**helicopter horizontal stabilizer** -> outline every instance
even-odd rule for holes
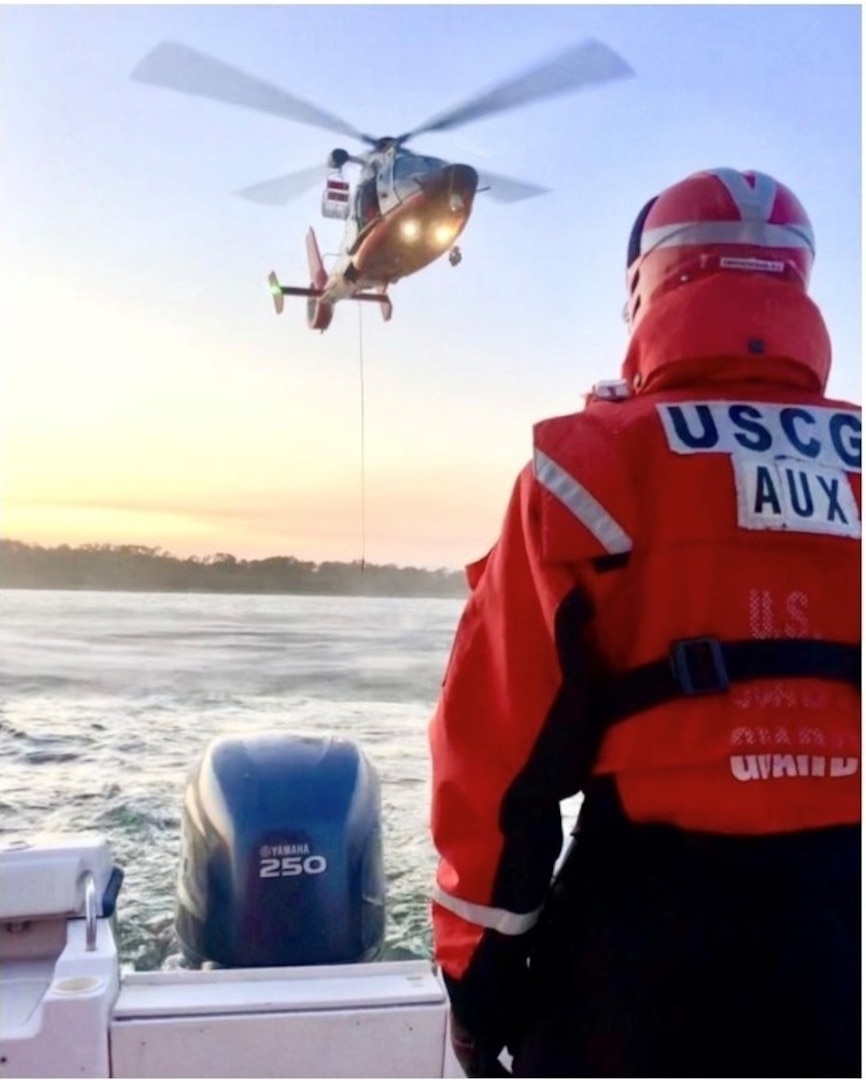
[[[279,285],[279,291],[282,296],[320,297],[324,294],[324,290],[307,287],[300,287]]]
[[[389,321],[391,317],[393,309],[391,301],[389,297],[382,293],[356,293],[351,296],[351,299],[359,301],[374,302],[379,304],[384,321]]]
[[[322,296],[324,290],[311,287],[299,287],[282,285],[277,278],[276,273],[272,271],[268,277],[269,287],[273,298],[276,314],[282,314],[285,296],[313,297],[317,298]]]

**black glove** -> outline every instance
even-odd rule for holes
[[[504,1047],[495,1048],[492,1044],[487,1044],[484,1040],[472,1035],[459,1023],[452,1010],[450,1018],[451,1043],[456,1057],[467,1077],[471,1078],[482,1077],[508,1077],[512,1075],[499,1060],[499,1055]]]
[[[528,1006],[528,970],[526,958],[527,938],[515,938],[487,930],[477,949],[464,976],[459,980],[444,976],[451,1004],[452,1042],[456,1056],[469,1076],[505,1076],[510,1075],[498,1061],[499,1054],[505,1046],[514,1047],[518,1041],[525,1022]]]

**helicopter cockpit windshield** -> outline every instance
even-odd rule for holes
[[[433,157],[403,153],[395,157],[393,168],[394,179],[396,183],[409,180],[441,170],[447,166],[447,161]]]
[[[379,207],[377,193],[377,184],[375,175],[364,179],[357,185],[355,192],[355,207],[357,221],[362,229],[379,217]]]

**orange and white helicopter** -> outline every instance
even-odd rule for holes
[[[484,190],[499,201],[509,202],[543,193],[549,189],[406,150],[408,141],[420,134],[452,129],[485,116],[560,94],[632,75],[632,69],[618,54],[599,41],[587,40],[396,137],[375,137],[360,131],[338,117],[279,88],[187,46],[167,41],[155,47],[131,73],[135,80],[313,125],[353,138],[371,148],[357,155],[339,147],[332,150],[325,163],[260,183],[237,193],[247,198],[271,205],[283,204],[323,179],[322,216],[346,220],[344,237],[336,263],[328,274],[312,227],[305,238],[311,283],[306,287],[282,285],[273,271],[268,278],[277,313],[282,313],[285,295],[306,297],[308,326],[322,332],[330,325],[336,303],[348,299],[377,303],[386,322],[393,314],[387,290],[395,282],[426,267],[446,252],[455,267],[463,258],[455,242],[467,225],[477,191]],[[343,173],[348,163],[361,167],[353,189]]]

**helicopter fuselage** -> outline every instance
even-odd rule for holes
[[[319,127],[364,143],[369,149],[357,155],[339,147],[331,151],[326,166],[330,171],[323,196],[323,215],[347,221],[342,248],[330,273],[325,270],[314,232],[309,230],[306,244],[311,283],[307,286],[283,286],[273,271],[267,278],[277,313],[283,310],[284,296],[306,297],[309,326],[322,331],[330,324],[335,302],[347,298],[378,303],[385,320],[391,319],[391,304],[385,292],[392,283],[419,271],[447,252],[454,267],[463,257],[454,242],[465,228],[479,184],[479,174],[470,166],[406,151],[408,141],[424,133],[443,132],[517,106],[634,74],[629,65],[604,43],[589,38],[396,136],[376,137],[362,131],[340,117],[261,78],[254,77],[214,57],[178,42],[160,42],[136,66],[131,76],[138,81]],[[322,178],[321,166],[311,167],[246,187],[237,194],[268,205],[281,205]],[[541,194],[547,189],[484,171],[484,189],[505,203]],[[360,166],[360,177],[353,193],[341,172],[348,162]]]
[[[443,160],[394,150],[372,156],[366,164],[356,185],[343,243],[343,257],[335,273],[357,287],[387,286],[425,267],[450,249],[467,224],[479,182],[478,173],[470,165],[449,163]]]
[[[330,151],[323,203],[323,215],[346,220],[346,234],[335,268],[327,273],[312,229],[307,237],[310,286],[283,286],[272,271],[268,280],[277,313],[283,310],[284,296],[305,297],[308,302],[308,323],[321,331],[329,325],[336,301],[346,298],[379,303],[384,319],[390,319],[391,304],[385,293],[389,285],[426,267],[447,251],[452,265],[457,265],[462,257],[454,242],[467,224],[480,176],[470,165],[454,164],[406,150],[407,142],[424,133],[443,132],[517,106],[634,74],[629,65],[604,43],[590,38],[475,95],[397,136],[374,137],[338,116],[259,77],[253,77],[223,61],[178,42],[161,41],[134,67],[132,79],[322,128],[364,143],[369,149],[357,156],[342,148]],[[315,166],[246,187],[237,194],[268,205],[281,205],[322,178],[321,167]],[[484,171],[484,189],[494,198],[507,202],[542,194],[546,189]],[[342,178],[342,167],[350,162],[361,167],[360,177],[350,201],[349,183]]]
[[[389,285],[424,268],[448,251],[455,266],[460,258],[454,243],[468,223],[479,181],[478,173],[470,166],[409,153],[395,146],[384,146],[358,163],[364,166],[346,209],[346,227],[341,252],[329,274],[325,273],[312,229],[308,237],[307,250],[310,272],[310,288],[281,286],[273,273],[269,279],[278,311],[282,311],[283,295],[307,296],[308,325],[322,331],[330,325],[335,304],[344,299],[366,300],[378,303],[385,319],[390,319],[391,304],[386,294]],[[342,150],[331,153],[331,164],[345,164]]]

